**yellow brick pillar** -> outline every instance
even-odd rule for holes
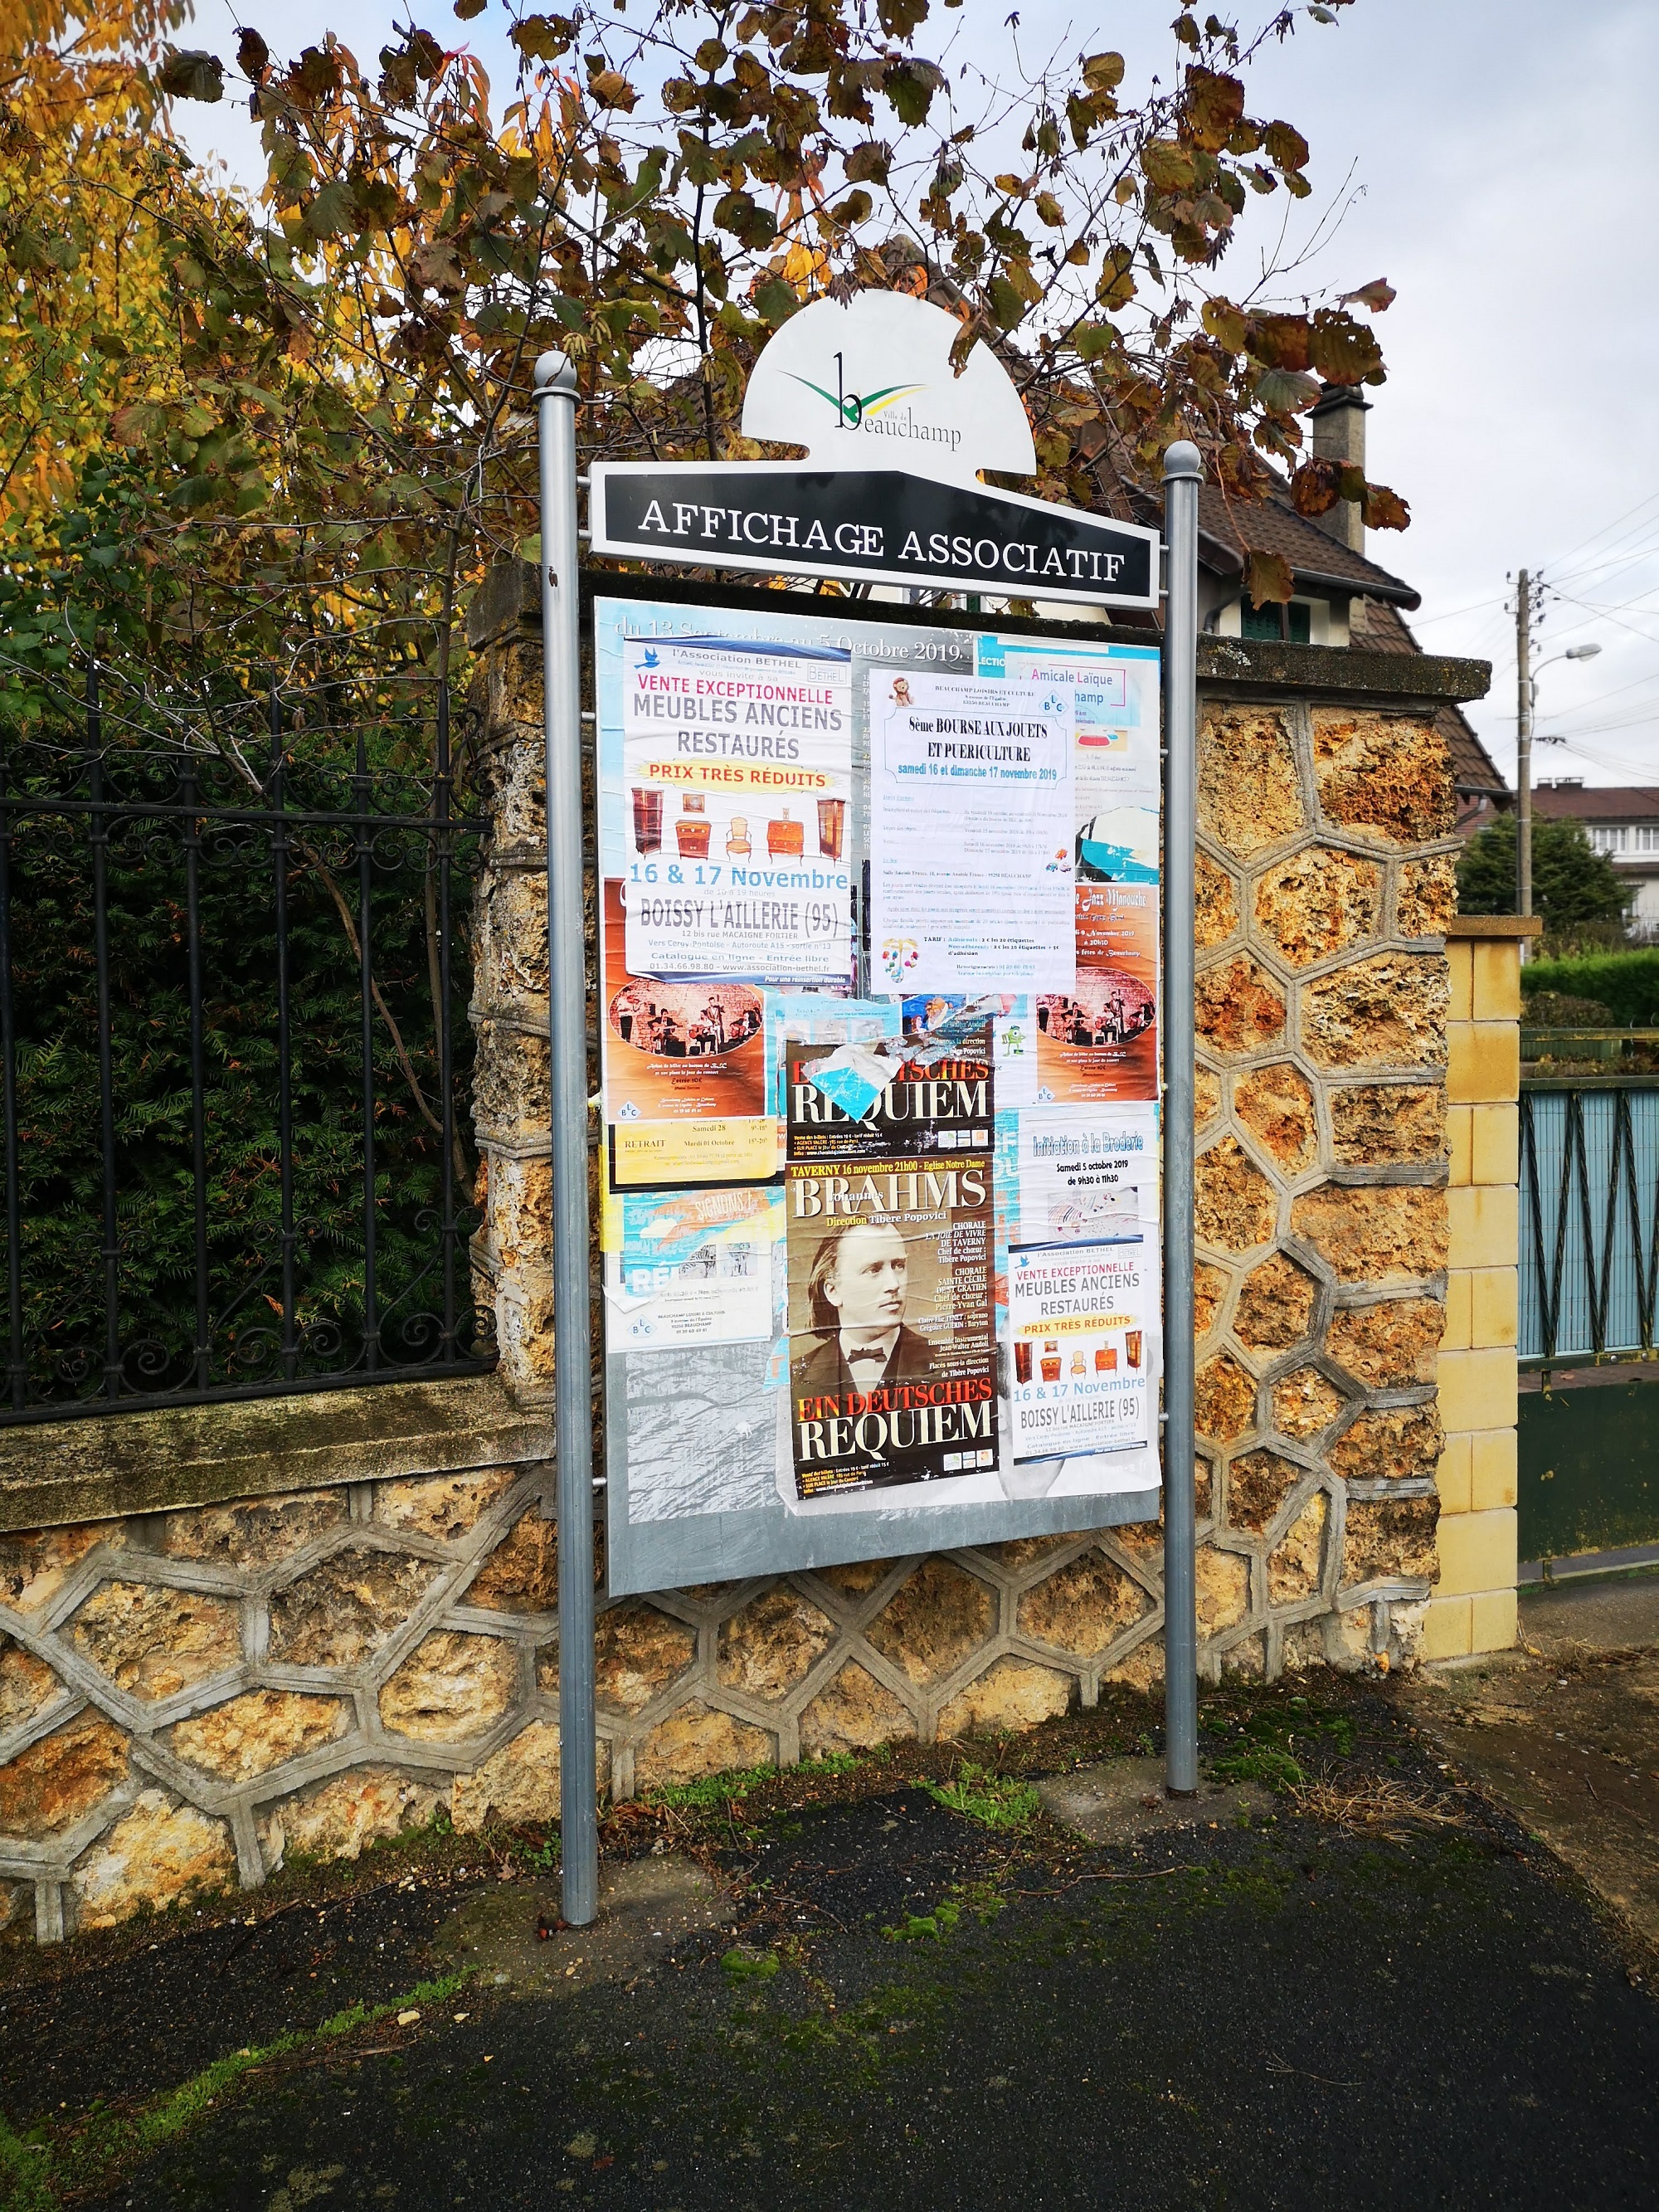
[[[1450,994],[1448,1025],[1449,1257],[1445,1328],[1438,1364],[1440,1411],[1447,1438],[1437,1475],[1441,1509],[1437,1537],[1440,1571],[1425,1625],[1423,1657],[1442,1659],[1507,1648],[1516,1636],[1516,1358],[1520,944],[1542,926],[1531,917],[1460,917],[1447,927]]]

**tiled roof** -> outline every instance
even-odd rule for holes
[[[1245,550],[1277,554],[1287,560],[1295,578],[1316,578],[1328,584],[1351,583],[1357,592],[1415,609],[1421,596],[1402,580],[1297,513],[1287,499],[1275,495],[1261,504],[1225,500],[1218,488],[1206,483],[1200,492],[1200,531],[1231,557],[1230,566],[1241,565]]]
[[[1455,788],[1460,794],[1506,793],[1509,787],[1460,708],[1448,703],[1438,709],[1435,720],[1449,750]],[[1421,647],[1396,606],[1369,597],[1350,603],[1350,643],[1358,649],[1404,654],[1419,653]]]
[[[1206,483],[1200,491],[1200,564],[1231,574],[1241,568],[1245,548],[1283,554],[1297,580],[1317,578],[1340,597],[1343,582],[1352,582],[1356,591],[1349,604],[1350,641],[1356,648],[1413,655],[1423,650],[1400,611],[1421,603],[1416,591],[1296,513],[1286,496],[1276,495],[1261,506],[1224,501],[1218,489]],[[1440,708],[1435,718],[1448,746],[1460,798],[1507,796],[1508,786],[1465,716],[1455,704]],[[1103,487],[1099,507],[1123,518],[1158,522],[1162,507],[1151,493],[1119,470],[1114,483],[1109,467],[1097,471]]]
[[[1322,588],[1336,599],[1350,585],[1349,618],[1351,644],[1358,649],[1417,655],[1423,650],[1400,611],[1419,607],[1421,595],[1403,580],[1295,511],[1286,489],[1260,503],[1226,500],[1218,487],[1206,482],[1200,487],[1200,564],[1213,573],[1233,576],[1242,569],[1246,550],[1279,554],[1289,563],[1294,583]],[[1449,702],[1437,709],[1435,720],[1448,746],[1462,813],[1483,814],[1490,800],[1506,799],[1510,788],[1461,708]],[[1095,460],[1096,511],[1158,526],[1164,515],[1161,493],[1138,474],[1121,439],[1110,437]]]
[[[1571,818],[1596,823],[1659,822],[1659,788],[1634,787],[1562,787],[1559,784],[1536,784],[1532,799],[1535,814],[1551,818]]]
[[[1293,576],[1340,588],[1346,585],[1376,598],[1414,609],[1421,597],[1409,585],[1297,513],[1286,492],[1275,493],[1262,503],[1226,499],[1218,487],[1206,482],[1200,489],[1200,564],[1230,576],[1241,570],[1246,550],[1280,554],[1290,564]],[[1121,441],[1110,440],[1095,460],[1096,511],[1157,526],[1164,512],[1161,489],[1141,478],[1127,459]]]

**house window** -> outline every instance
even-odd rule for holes
[[[1286,606],[1271,603],[1256,609],[1245,601],[1241,605],[1241,635],[1245,637],[1294,641],[1305,644],[1310,642],[1310,608],[1307,603],[1292,601]]]

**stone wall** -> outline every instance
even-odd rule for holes
[[[459,1829],[556,1819],[558,1805],[556,1548],[549,1467],[537,1462],[396,1478],[0,1535],[0,1930],[50,1938],[179,1903],[201,1889],[261,1883],[288,1856],[352,1856],[444,1810]],[[600,1603],[597,1638],[600,1784],[619,1796],[727,1767],[1040,1720],[1095,1700],[1103,1674],[1146,1682],[1158,1671],[1156,1530],[1131,1530],[760,1581]]]
[[[1444,746],[1429,712],[1313,696],[1273,700],[1214,687],[1206,698],[1200,745],[1198,1195],[1201,1580],[1234,1589],[1206,1648],[1208,1665],[1273,1676],[1286,1664],[1414,1660],[1437,1566],[1437,1351],[1444,1328],[1448,1247],[1446,1067],[1449,979],[1443,934],[1455,910],[1453,798]]]
[[[511,574],[476,611],[482,786],[499,823],[477,917],[478,1127],[489,1192],[477,1272],[498,1314],[502,1378],[13,1431],[1,1492],[0,1638],[0,1929],[50,1938],[228,1882],[258,1883],[287,1856],[349,1854],[445,1809],[459,1827],[555,1817],[558,1794],[556,1549],[543,1422],[551,1362],[540,714],[533,599]],[[1436,1564],[1437,1352],[1446,1322],[1449,987],[1451,790],[1432,708],[1483,688],[1471,665],[1229,643],[1206,646],[1200,897],[1200,1638],[1207,1675],[1412,1660]],[[597,1641],[601,1780],[618,1796],[729,1766],[1034,1723],[1095,1702],[1105,1680],[1151,1688],[1162,1677],[1161,1530],[1152,1525],[600,1602]]]

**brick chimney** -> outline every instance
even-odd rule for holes
[[[1323,397],[1310,412],[1314,457],[1355,465],[1364,473],[1365,466],[1365,415],[1370,409],[1357,386],[1327,386]],[[1319,526],[1355,552],[1364,555],[1365,532],[1358,503],[1340,500],[1334,507],[1315,519]]]

